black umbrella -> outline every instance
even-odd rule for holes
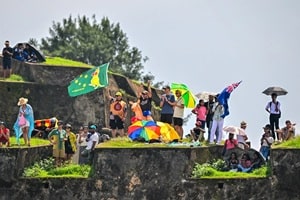
[[[284,89],[280,87],[270,87],[266,89],[261,93],[268,95],[272,95],[274,93],[278,95],[276,96],[286,95],[288,92]]]

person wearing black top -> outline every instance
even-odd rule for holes
[[[208,111],[206,117],[206,122],[208,130],[208,140],[206,141],[210,141],[210,132],[212,125],[212,120],[214,112],[212,111],[215,101],[214,102],[215,97],[213,95],[209,95],[209,101],[205,103],[206,106]]]
[[[13,54],[13,50],[9,45],[9,41],[5,41],[5,46],[2,51],[3,59],[3,77],[5,78],[9,78],[10,76],[12,71],[11,66],[11,61]]]
[[[138,102],[140,106],[144,117],[148,118],[151,117],[152,100],[152,94],[151,90],[150,81],[148,81],[147,85],[148,91],[146,90],[143,91],[140,96],[138,100]]]

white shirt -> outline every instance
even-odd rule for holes
[[[237,135],[237,139],[238,143],[242,143],[245,144],[245,139],[243,135]]]
[[[271,114],[279,114],[280,112],[280,106],[281,106],[279,101],[275,101],[277,102],[275,104],[272,100],[271,102],[268,102],[267,106],[266,104],[266,109],[267,109],[269,110]],[[276,108],[277,106],[277,110]]]
[[[213,107],[212,111],[214,112],[213,119],[213,120],[218,121],[220,121],[224,119],[220,116],[224,114],[224,107],[220,104],[217,102],[216,102]]]
[[[263,142],[262,142],[262,146],[269,146],[267,142],[268,141],[271,145],[274,141],[273,137],[270,136],[270,137],[266,138],[266,140],[263,140]],[[268,140],[266,141],[266,140]]]
[[[95,147],[99,142],[99,138],[98,133],[95,132],[94,134],[90,136],[87,146],[86,150],[87,149],[88,150],[92,149],[93,143],[94,142],[96,142]]]
[[[173,117],[178,118],[183,118],[184,116],[184,107],[182,108],[177,106],[184,106],[184,99],[183,101],[182,97],[179,97],[176,102],[176,106],[175,104],[174,109]]]

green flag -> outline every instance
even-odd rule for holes
[[[70,82],[70,84],[68,87],[68,92],[71,97],[73,97],[88,93],[100,88],[104,87],[108,85],[108,76],[107,74],[109,63],[107,63],[100,66],[91,69],[83,73]]]

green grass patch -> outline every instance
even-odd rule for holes
[[[211,167],[207,167],[210,172],[210,174],[208,175],[204,175],[200,177],[193,177],[195,178],[214,179],[212,178],[218,179],[225,178],[223,179],[235,178],[233,179],[240,178],[264,178],[268,177],[267,174],[267,167],[265,166],[258,169],[257,169],[250,173],[240,172],[232,172],[230,171],[226,172],[218,171],[215,169]]]
[[[300,136],[296,136],[295,138],[281,143],[273,145],[272,148],[300,148]]]
[[[85,63],[71,60],[58,57],[47,57],[45,62],[43,62],[43,64],[50,65],[60,66],[79,67],[84,67],[90,68],[94,67]]]
[[[207,178],[211,179],[216,178],[214,179],[224,178],[228,179],[229,178],[265,178],[271,175],[269,165],[266,165],[252,171],[253,172],[247,173],[243,172],[227,171],[222,170],[225,166],[225,161],[219,159],[219,160],[214,161],[211,163],[206,163],[202,164],[196,163],[196,164],[192,172],[192,178]]]
[[[98,147],[107,148],[145,148],[150,147],[148,148],[158,147],[162,148],[163,147],[170,147],[168,144],[164,143],[153,143],[141,142],[133,141],[130,139],[126,137],[122,137],[124,138],[113,138],[110,140],[99,144]]]
[[[5,79],[5,81],[19,82],[23,82],[26,80],[22,79],[24,78],[19,75],[15,74],[11,74],[11,76],[10,77]]]
[[[81,178],[88,178],[91,174],[92,170],[90,165],[89,165],[67,164],[61,167],[55,167],[53,158],[49,158],[34,163],[34,165],[24,169],[23,176],[25,177],[46,178],[56,177]]]
[[[38,146],[50,145],[50,144],[49,140],[41,139],[42,138],[38,138],[32,137],[30,141],[31,147]],[[17,144],[16,138],[17,137],[13,136],[11,137],[10,138],[10,148],[18,148],[27,147],[29,146],[25,146],[24,141],[24,139],[22,138],[20,138],[20,145]]]
[[[182,142],[174,143],[163,143],[165,142],[155,143],[144,142],[132,141],[130,138],[126,137],[121,137],[123,138],[117,137],[119,138],[113,138],[103,143],[98,144],[97,148],[98,147],[103,148],[190,148],[193,143],[190,142],[190,139],[186,138],[181,141]],[[207,145],[203,144],[203,147]],[[202,148],[202,144],[201,142],[201,146]]]

